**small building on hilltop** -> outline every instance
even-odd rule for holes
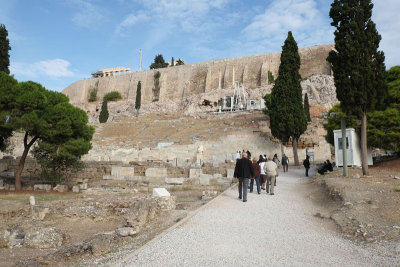
[[[103,69],[99,70],[96,72],[91,74],[93,78],[103,77],[120,75],[125,74],[132,73],[132,71],[130,68],[124,67],[114,67],[116,68]]]

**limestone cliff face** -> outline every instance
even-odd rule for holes
[[[97,96],[101,99],[106,93],[113,91],[119,91],[124,98],[128,100],[135,100],[137,83],[141,80],[142,88],[142,102],[146,103],[153,101],[154,75],[156,71],[160,71],[161,75],[159,80],[160,86],[160,92],[159,101],[174,100],[178,101],[183,99],[188,96],[223,89],[231,88],[235,81],[242,82],[246,88],[256,88],[268,86],[268,70],[277,78],[280,61],[280,53],[272,53],[238,58],[224,59],[172,67],[163,69],[145,71],[122,75],[87,79],[78,81],[65,88],[63,93],[69,96],[71,104],[82,104],[87,102],[89,94],[89,90],[94,87],[98,87],[98,92]],[[326,60],[328,54],[332,49],[334,45],[325,45],[299,49],[299,53],[301,58],[301,66],[300,73],[302,77],[308,77],[314,74],[331,74],[331,70],[330,66]]]

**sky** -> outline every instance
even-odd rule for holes
[[[310,46],[334,43],[334,28],[330,26],[331,20],[328,14],[332,0],[133,0],[0,0],[0,24],[5,24],[9,34],[10,46],[10,70],[18,81],[31,80],[40,83],[50,90],[61,91],[73,82],[91,77],[91,73],[103,68],[128,67],[135,71],[139,71],[139,49],[143,50],[143,70],[147,70],[157,54],[163,54],[165,61],[181,58],[188,64],[218,59],[246,56],[280,51],[288,32],[291,31],[300,48]],[[400,51],[396,43],[400,41],[400,21],[397,16],[400,9],[400,0],[374,0],[373,19],[382,38],[380,49],[385,52],[387,68],[400,64]]]

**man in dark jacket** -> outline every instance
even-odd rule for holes
[[[305,174],[308,178],[308,174],[310,167],[310,165],[309,156],[307,155],[305,160],[303,162],[303,166],[304,166],[306,170]]]
[[[239,183],[238,187],[239,193],[239,199],[242,199],[242,195],[243,197],[243,202],[247,202],[247,192],[249,179],[250,177],[254,177],[254,172],[251,161],[248,158],[248,156],[246,152],[244,152],[241,159],[236,162],[235,170],[234,173],[234,177],[239,179]]]

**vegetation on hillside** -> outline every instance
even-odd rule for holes
[[[122,97],[120,93],[121,92],[116,91],[112,91],[104,95],[103,100],[104,101],[109,102],[116,101],[122,99]]]

